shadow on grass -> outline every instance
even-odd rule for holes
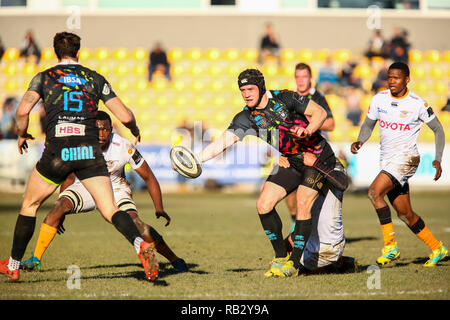
[[[350,243],[354,242],[370,240],[378,240],[378,238],[377,237],[367,236],[365,237],[358,237],[350,238],[352,237],[347,238],[347,236],[345,239],[346,243]]]

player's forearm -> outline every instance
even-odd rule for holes
[[[435,135],[435,160],[441,162],[444,148],[445,144],[445,133],[441,124],[437,118],[435,118],[428,123],[427,124],[434,133]]]
[[[28,127],[29,123],[29,114],[36,103],[39,101],[40,97],[38,93],[33,91],[27,91],[24,95],[17,109],[16,114],[16,124],[18,132],[18,137],[23,137],[27,132]]]
[[[326,119],[327,115],[326,111],[319,105],[312,100],[310,100],[306,109],[305,114],[307,116],[309,116],[309,123],[306,129],[309,133],[310,134],[314,133],[322,127]]]
[[[202,163],[213,158],[222,153],[229,147],[235,143],[239,138],[229,131],[225,131],[218,139],[211,143],[207,146],[199,153],[197,155],[198,160]]]
[[[16,115],[16,122],[17,130],[17,134],[19,137],[23,137],[27,132],[28,127],[29,123],[29,116],[28,114],[25,114],[21,115]]]
[[[335,123],[334,118],[326,118],[326,119],[323,124],[320,128],[320,130],[325,131],[333,131],[335,128]]]
[[[367,117],[366,116],[365,120],[362,125],[358,136],[357,141],[364,143],[369,139],[375,126],[376,122],[376,120],[373,120]]]
[[[145,181],[146,183],[148,192],[151,197],[155,207],[156,212],[157,211],[164,211],[162,197],[162,193],[160,187],[160,185],[156,179],[157,178],[153,179],[150,178]]]

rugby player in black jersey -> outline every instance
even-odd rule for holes
[[[124,211],[120,211],[115,201],[107,168],[98,139],[98,129],[95,125],[99,99],[103,101],[108,109],[127,127],[136,138],[137,143],[140,139],[140,134],[132,111],[125,106],[115,94],[110,85],[103,76],[79,64],[78,59],[80,44],[80,37],[72,33],[62,32],[55,35],[53,41],[54,50],[58,60],[57,65],[37,74],[32,80],[17,109],[16,116],[18,131],[18,146],[20,155],[28,149],[27,140],[34,139],[28,132],[29,114],[37,102],[42,98],[46,112],[45,147],[41,157],[29,176],[22,204],[15,227],[10,258],[0,262],[0,272],[13,281],[19,280],[19,265],[34,231],[37,211],[41,205],[72,172],[78,177],[94,199],[97,206],[103,217],[117,228],[135,248],[144,267],[146,279],[151,281],[157,278],[159,267],[153,249],[149,243],[143,241],[137,228],[129,214]]]
[[[220,154],[226,149],[247,135],[255,135],[272,145],[288,158],[291,170],[279,174],[275,171],[270,175],[264,184],[257,203],[257,209],[263,228],[271,243],[275,252],[275,257],[272,261],[270,270],[265,273],[265,277],[290,277],[298,274],[300,259],[311,232],[312,225],[311,218],[311,208],[318,195],[318,191],[322,188],[324,180],[328,173],[333,171],[336,161],[333,151],[328,143],[318,132],[326,117],[326,111],[312,100],[301,96],[295,92],[286,90],[280,91],[266,91],[264,77],[261,72],[255,69],[246,69],[238,76],[238,84],[243,98],[246,104],[245,108],[235,116],[228,129],[216,140],[204,148],[198,155],[199,161],[204,162]],[[297,188],[297,206],[296,226],[292,234],[293,248],[291,255],[288,255],[282,234],[282,222],[275,208],[276,204]],[[303,165],[303,155],[307,152],[312,152],[317,158],[315,165],[311,167]]]

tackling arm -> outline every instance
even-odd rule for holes
[[[326,111],[318,104],[312,100],[309,100],[309,102],[306,108],[304,113],[307,117],[309,121],[309,125],[305,128],[307,132],[307,135],[310,136],[311,135],[322,127],[327,116]]]
[[[123,125],[126,126],[137,139],[136,142],[140,141],[140,134],[139,129],[137,126],[135,117],[132,111],[124,105],[122,101],[118,97],[114,97],[106,101],[105,105]]]
[[[16,121],[18,133],[18,141],[19,153],[22,154],[24,150],[26,153],[28,146],[26,140],[35,138],[30,135],[27,132],[29,121],[29,114],[34,106],[40,100],[40,96],[37,92],[28,90],[24,95],[17,109],[16,114]]]
[[[145,182],[149,193],[151,197],[155,207],[155,213],[157,218],[163,216],[167,220],[166,227],[170,222],[170,218],[164,210],[162,198],[162,194],[159,183],[146,161],[144,161],[140,167],[135,170],[139,175]]]
[[[197,157],[201,163],[211,159],[215,157],[223,152],[238,141],[239,141],[239,137],[230,131],[226,130],[218,139],[211,143],[202,150],[197,156]]]

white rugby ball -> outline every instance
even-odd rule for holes
[[[186,148],[182,146],[176,146],[171,149],[170,153],[170,157],[172,166],[178,173],[187,178],[196,178],[201,175],[202,171],[201,164],[196,157],[193,152]]]

